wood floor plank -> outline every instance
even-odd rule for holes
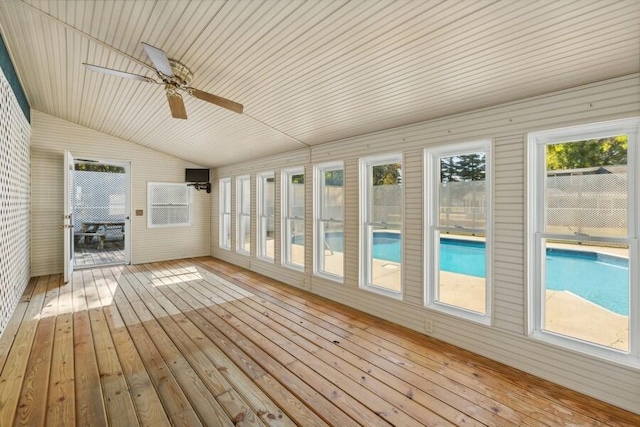
[[[46,408],[55,328],[55,323],[58,307],[58,299],[59,287],[62,282],[61,277],[50,276],[44,302],[33,345],[30,353],[16,416],[15,425],[44,425],[47,410]]]
[[[331,323],[338,322],[335,317],[316,309],[316,307],[321,307],[325,304],[316,304],[309,306],[304,303],[304,296],[300,303],[296,303],[294,295],[301,295],[299,290],[293,288],[290,293],[288,290],[275,289],[275,291],[265,298],[270,299],[276,304],[283,307],[297,314],[303,313],[307,310],[315,316],[307,319],[313,319],[316,317],[321,320],[316,322],[326,329],[331,329]],[[532,412],[528,410],[514,416],[513,411],[509,411],[507,406],[495,401],[484,401],[484,407],[488,410],[496,411],[496,408],[504,414],[509,416],[512,421],[521,424],[535,423],[536,421],[529,416]],[[337,334],[346,338],[350,332],[357,332],[359,328],[353,328],[353,325],[339,325],[345,330],[341,331],[332,330]],[[558,422],[546,414],[540,414],[533,411],[533,416],[551,422]],[[308,296],[309,299],[321,301],[326,304],[326,300],[315,296]],[[267,285],[274,282],[269,279],[266,279],[260,284]],[[234,274],[233,277],[247,277],[249,274]],[[393,354],[388,358],[394,362],[398,360]],[[264,286],[260,286],[260,292],[267,292]],[[286,304],[291,304],[296,309],[288,308]],[[251,287],[251,289],[257,289],[250,284],[243,282]],[[437,372],[441,368],[439,366],[433,369]],[[510,399],[509,404],[513,405],[514,401]],[[477,396],[481,403],[483,399]],[[395,354],[402,354],[402,350]],[[468,395],[468,388],[465,390]],[[498,390],[503,389],[498,386]],[[370,323],[367,327],[371,327]],[[447,381],[444,382],[451,384]]]
[[[228,348],[236,347],[244,354],[243,359],[251,358],[253,362],[270,374],[261,376],[255,379],[265,393],[275,392],[275,397],[282,397],[276,402],[297,424],[307,426],[344,425],[353,425],[352,421],[337,409],[333,411],[322,396],[288,371],[282,364],[224,322],[223,318],[214,312],[213,307],[202,303],[203,297],[199,294],[195,297],[188,292],[193,289],[188,286],[177,296],[182,298],[196,310],[191,312],[200,315],[204,321],[204,325],[195,318],[194,323],[198,325],[199,329],[213,340],[217,340],[216,336],[210,333],[208,326],[220,332],[228,341],[228,345],[217,344],[226,352]],[[229,357],[233,358],[235,353],[226,353]],[[283,386],[277,387],[277,382]],[[316,412],[322,412],[320,416]]]
[[[435,383],[445,385],[453,392],[463,396],[475,399],[474,404],[483,406],[487,411],[498,412],[512,422],[523,425],[537,422],[527,415],[531,411],[524,411],[524,413],[517,414],[507,406],[493,399],[484,399],[481,394],[475,394],[466,387],[459,387],[455,382],[437,374],[442,368],[442,366],[437,366],[431,366],[433,371],[424,370],[420,373],[425,374],[425,378],[432,379]],[[307,320],[318,323],[323,330],[332,331],[338,335],[349,339],[344,341],[346,346],[351,343],[357,341],[358,328],[351,328],[340,325],[344,330],[338,331],[332,327],[335,320],[331,316],[325,317],[314,309],[321,304],[305,308],[305,310],[312,312],[319,320],[314,320],[314,317],[307,317]],[[403,355],[404,349],[396,348],[394,352],[388,352],[387,356],[389,362],[399,365],[411,366],[413,362],[404,360]],[[273,297],[267,296],[279,306],[286,307],[286,302],[295,305],[288,297],[285,301],[278,300],[278,296]],[[367,345],[368,343],[360,341],[359,344],[367,347],[370,354],[381,354],[382,348],[373,348]],[[548,414],[534,414],[535,417],[553,421]],[[494,417],[485,411],[483,419],[484,423],[492,421],[486,418],[487,415],[497,421]],[[301,313],[300,308],[296,308],[293,313]],[[513,405],[514,401],[509,399],[509,404]],[[260,287],[261,291],[265,291],[264,287]],[[357,335],[347,335],[352,333]],[[300,306],[295,307],[305,307],[304,305]]]
[[[408,406],[414,406],[414,412],[420,416],[432,409],[445,416],[452,422],[459,424],[473,425],[474,421],[471,417],[477,417],[481,422],[496,425],[506,425],[510,423],[506,420],[501,419],[491,412],[479,409],[463,399],[457,399],[452,395],[440,389],[431,389],[431,394],[424,393],[414,385],[396,379],[383,370],[380,376],[395,386],[397,392],[402,393],[402,397],[397,396],[399,405],[409,394],[410,400],[422,404],[423,408],[416,407],[411,402]],[[282,332],[295,341],[297,337],[315,343],[319,348],[306,348],[317,356],[322,355],[325,360],[331,361],[336,367],[339,362],[333,361],[331,353],[341,348],[340,341],[341,336],[335,335],[325,329],[314,328],[313,324],[300,317],[277,306],[270,305],[263,299],[254,295],[243,294],[242,303],[254,309],[254,320],[259,320],[255,313],[269,313],[268,317],[261,321],[267,326],[266,330],[276,330],[279,326],[269,322],[276,321],[290,332]],[[367,384],[371,384],[375,388],[377,393],[387,385],[378,383],[375,376],[376,370],[362,359],[362,355],[356,356],[346,352],[338,352],[341,358],[353,366],[360,365],[360,371],[352,374],[352,378],[358,381],[371,376]],[[238,295],[233,294],[239,290],[227,282],[223,280],[217,282],[222,286],[226,287],[230,297],[238,299]],[[454,400],[458,407],[467,409],[468,416],[446,404],[442,404],[443,398]],[[342,346],[350,344],[345,340]],[[346,372],[351,372],[351,369],[342,369]]]
[[[221,333],[210,324],[203,317],[184,302],[178,295],[171,293],[176,296],[171,300],[181,308],[198,332],[191,332],[190,336],[197,338],[199,333],[207,337],[211,345],[208,348],[208,352],[211,356],[217,368],[251,406],[266,424],[274,426],[291,426],[295,425],[267,395],[252,381],[269,374],[261,368],[248,356],[238,348]],[[274,392],[273,388],[269,388],[268,392]],[[221,350],[221,346],[225,351]]]
[[[9,426],[13,424],[27,365],[36,333],[47,288],[50,278],[45,276],[39,278],[27,308],[24,315],[24,319],[19,328],[13,344],[6,360],[4,368],[0,377],[0,426]]]
[[[352,348],[349,344],[348,340],[338,341],[336,336],[325,337],[324,331],[315,328],[294,315],[278,312],[278,307],[269,306],[268,303],[258,304],[260,298],[253,296],[243,298],[241,303],[254,310],[244,311],[253,317],[253,322],[261,319],[257,314],[267,312],[270,316],[262,321],[268,330],[279,331],[301,346],[305,346],[307,351],[313,352],[315,356],[325,361],[330,361],[336,368],[343,360],[352,366],[340,368],[341,371],[351,373],[351,377],[358,381],[363,381],[367,377],[372,377],[368,384],[379,393],[381,388],[390,385],[398,392],[426,408],[437,412],[456,424],[479,425],[471,417],[475,417],[482,423],[487,423],[491,425],[508,425],[507,420],[501,419],[491,412],[479,410],[464,399],[458,399],[433,385],[426,387],[431,393],[425,393],[414,383],[410,384],[391,375],[387,371],[380,369],[365,359],[371,356],[364,351],[357,355],[351,353]],[[468,410],[469,417],[453,408],[462,407]],[[415,407],[416,412],[424,412],[423,408]],[[377,383],[378,379],[384,379],[386,384]],[[342,361],[335,361],[333,356],[338,356]],[[309,348],[308,343],[314,344],[316,348]],[[442,404],[442,402],[450,402],[452,406]],[[385,362],[379,359],[375,362]],[[246,322],[252,322],[250,318]],[[306,323],[305,327],[300,325]]]
[[[25,313],[38,280],[37,278],[31,278],[28,283],[17,305],[11,318],[0,336],[0,375],[2,374],[7,358],[19,329],[23,321]]]
[[[365,421],[368,425],[375,425],[380,424],[380,420],[375,418],[379,417],[372,411],[368,411],[352,399],[350,395],[342,393],[334,385],[329,393],[326,391],[325,397],[338,404],[337,406],[344,410],[353,410],[355,407],[355,413],[362,416],[361,420]],[[238,330],[243,330],[250,329],[249,324],[243,325],[237,322],[238,314],[233,308],[233,302],[227,302],[224,309],[228,311],[233,315],[225,320]],[[283,336],[278,337],[274,334],[265,337],[272,341],[277,341],[282,343],[286,338]],[[193,285],[205,296],[211,296],[213,291],[207,292],[206,288],[198,285]],[[282,349],[270,355],[276,359],[282,359]],[[397,409],[390,407],[388,412],[392,418],[398,411]],[[267,332],[269,328],[264,329],[260,323],[253,322],[262,332]],[[308,360],[309,354],[298,355],[305,360]],[[295,344],[289,341],[289,350],[293,350]],[[324,369],[331,369],[330,365],[326,365]],[[218,297],[223,298],[221,294],[215,293]],[[287,364],[288,369],[292,364]],[[396,415],[401,418],[402,414]],[[344,402],[346,398],[349,402]],[[369,418],[369,415],[375,416]],[[380,410],[381,413],[386,411]],[[366,412],[367,416],[363,416]]]
[[[191,405],[188,399],[169,368],[133,309],[122,287],[129,284],[124,277],[127,275],[115,268],[102,270],[107,273],[118,283],[118,287],[114,289],[113,298],[118,310],[126,326],[137,351],[156,390],[161,400],[172,425],[188,427],[193,426],[201,426],[202,422]]]
[[[89,309],[89,314],[97,359],[98,367],[104,400],[110,425],[136,425],[138,420],[131,395],[110,333],[102,308]]]
[[[76,421],[80,425],[103,426],[108,425],[105,404],[100,382],[100,376],[98,370],[89,317],[87,311],[73,313],[74,353],[75,375]]]
[[[52,356],[46,422],[46,426],[64,427],[76,424],[75,411],[75,402],[74,357],[73,328],[73,318],[71,312],[64,312],[56,317],[55,333]]]
[[[580,407],[573,402],[570,408],[565,408],[559,401],[558,396],[551,395],[549,399],[538,400],[545,393],[535,394],[530,397],[526,386],[515,388],[505,377],[504,373],[500,376],[502,380],[488,388],[481,384],[484,379],[492,380],[484,374],[482,379],[476,378],[483,372],[475,372],[464,371],[460,373],[455,370],[465,365],[463,360],[459,365],[454,357],[445,364],[440,363],[439,370],[457,378],[466,377],[461,386],[466,387],[470,386],[468,382],[478,380],[479,386],[474,390],[480,393],[489,393],[488,398],[497,400],[504,408],[509,407],[516,410],[524,423],[542,423],[550,425],[562,424],[563,410],[566,418],[567,413],[574,414],[585,423],[596,422],[600,419],[609,420],[615,425],[630,417],[635,420],[635,415],[615,407],[612,411],[597,410],[595,415],[590,414],[593,410],[593,406],[585,409],[584,414],[574,412]],[[275,293],[285,294],[291,298],[300,298],[300,304],[312,310],[316,308],[323,310],[333,319],[338,320],[336,316],[330,316],[336,307],[340,308],[340,305],[317,296],[308,294],[301,290],[280,284],[276,281],[211,258],[201,258],[194,260],[200,265],[210,269],[215,273],[247,280],[258,278],[258,283],[252,285],[263,290],[272,286],[277,289]],[[390,323],[370,316],[370,324],[374,325],[382,325],[374,332],[385,331],[388,336],[394,336],[396,340],[403,341],[405,332],[412,336],[419,336],[413,331],[407,331],[396,325],[385,330]],[[439,353],[439,347],[443,344],[424,336],[420,335],[417,347],[422,349],[422,354],[432,351],[446,357],[445,353]],[[544,406],[552,402],[552,406],[548,407],[550,413],[536,409],[536,404],[531,404],[530,398]],[[484,359],[467,352],[463,352],[456,348],[452,354],[465,353],[464,360],[467,360],[467,355],[471,355],[472,360],[480,359],[482,364]],[[539,379],[535,379],[544,383],[543,390],[562,388]],[[360,313],[355,310],[347,307],[342,307],[339,311],[349,313]],[[498,366],[498,372],[502,368],[508,368],[496,362],[490,361],[492,365]],[[611,413],[622,411],[623,416],[612,418]],[[606,407],[609,405],[598,401],[595,408]],[[582,396],[578,393],[567,390],[568,394]],[[512,392],[521,398],[512,399]],[[513,379],[514,375],[510,374],[506,376]],[[405,331],[398,335],[397,330]],[[374,327],[370,325],[369,329],[373,331]],[[455,347],[444,345],[448,349]],[[504,394],[504,390],[509,390],[508,394]],[[519,373],[518,377],[523,376],[516,370],[512,370]]]
[[[158,319],[164,326],[168,334],[173,337],[176,344],[175,337],[181,337],[183,333],[190,338],[191,343],[184,343],[180,346],[183,353],[193,355],[198,353],[208,357],[206,361],[190,360],[191,365],[195,367],[201,365],[207,375],[218,373],[225,382],[226,391],[219,392],[215,395],[232,420],[242,417],[247,420],[262,416],[266,418],[267,424],[285,425],[289,424],[288,417],[283,417],[281,411],[270,402],[257,386],[236,367],[217,346],[204,335],[182,312],[190,309],[178,303],[175,298],[168,299],[161,291],[165,286],[158,288],[149,287],[147,281],[146,291],[161,304],[164,309],[173,312],[178,311],[175,315],[171,316],[173,323],[166,321],[167,317]],[[238,407],[245,407],[253,413],[248,412],[242,415],[236,412]],[[232,399],[227,398],[232,390],[233,383],[238,396]],[[161,279],[146,271],[144,274],[152,280],[159,280],[163,283]],[[271,413],[277,422],[273,423],[271,419],[266,416]],[[197,346],[198,350],[188,349],[193,345]],[[224,400],[219,399],[222,394],[226,395]],[[233,370],[234,375],[230,375],[229,368]],[[183,331],[179,331],[174,328],[178,327]],[[246,402],[239,401],[247,398]],[[268,413],[266,408],[271,409]]]
[[[201,425],[252,426],[352,426],[425,425],[638,426],[640,416],[612,406],[429,337],[211,257],[128,266],[110,266],[76,272],[69,283],[63,285],[59,274],[30,280],[0,345],[0,425],[94,425],[197,426]]]
[[[169,426],[170,422],[164,409],[161,401],[145,368],[142,360],[133,343],[132,339],[118,310],[114,305],[108,305],[103,307],[105,319],[112,336],[114,346],[130,391],[137,415],[141,425],[158,427]],[[106,299],[113,301],[113,292],[117,292],[117,282],[109,272],[105,275],[102,270],[94,269],[94,277],[98,282],[102,282],[107,293],[100,295],[104,305]]]
[[[58,275],[57,310],[55,320],[55,332],[53,344],[47,402],[46,426],[66,426],[75,424],[75,393],[73,349],[72,310],[72,282],[64,282],[62,275]]]
[[[204,424],[208,425],[231,426],[231,421],[217,402],[202,380],[193,369],[186,358],[175,345],[156,320],[146,303],[152,305],[151,301],[143,301],[139,299],[130,303],[137,316],[150,319],[142,323],[160,353],[196,412]],[[131,283],[121,282],[121,288],[134,292]],[[126,280],[134,281],[134,276],[130,275]]]
[[[314,322],[324,330],[331,331],[344,338],[349,338],[351,333],[356,333],[360,328],[354,328],[350,325],[343,325],[332,316],[325,316],[323,312],[318,312],[317,308],[323,304],[315,304],[311,306],[296,303],[289,293],[285,295],[280,294],[281,290],[277,289],[271,294],[261,285],[259,291],[255,286],[248,285],[264,298],[287,310],[295,315],[305,316],[305,312],[313,313],[313,316],[306,317],[307,324]],[[526,413],[516,414],[506,406],[492,399],[485,399],[479,394],[474,395],[470,396],[476,399],[475,404],[481,404],[486,410],[483,417],[484,422],[499,421],[486,411],[499,412],[512,422],[519,424],[536,423]],[[427,375],[427,377],[434,380],[438,384],[443,383],[461,396],[466,396],[470,394],[468,389],[463,387],[457,387],[455,383],[447,379],[440,378]],[[401,361],[404,350],[400,349],[393,354],[388,355],[390,362],[401,365],[412,362]],[[437,365],[432,373],[437,373],[442,367]],[[549,418],[547,414],[536,414],[537,417]],[[333,329],[334,323],[339,325],[343,330]],[[369,348],[370,354],[376,354],[376,350]],[[478,415],[477,410],[483,408],[476,408],[474,416]],[[348,346],[350,338],[344,341]],[[270,281],[261,283],[268,286]],[[291,294],[297,294],[296,290],[292,290]],[[313,300],[318,297],[308,296]],[[318,300],[324,302],[325,300],[318,298]],[[514,404],[512,399],[509,404]],[[291,304],[294,308],[287,306]]]
[[[310,367],[319,375],[323,376],[329,381],[339,387],[351,396],[357,396],[360,402],[376,414],[382,416],[394,425],[449,425],[444,419],[425,407],[421,407],[405,395],[394,391],[384,384],[372,378],[365,372],[359,371],[339,360],[329,353],[324,354],[325,358],[320,357],[321,348],[317,346],[305,349],[293,342],[296,335],[290,330],[282,330],[271,318],[272,312],[262,310],[252,313],[257,317],[252,317],[245,313],[242,306],[247,304],[247,298],[240,300],[237,294],[225,294],[223,288],[225,284],[220,282],[220,287],[214,288],[217,295],[227,301],[226,309],[232,314],[233,318],[243,322],[247,325],[254,324],[258,325],[258,331],[266,335],[269,340],[282,342],[289,341],[282,348],[290,353],[298,360],[304,360],[305,365]],[[468,424],[473,425],[472,420],[465,420]]]

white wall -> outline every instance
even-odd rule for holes
[[[184,182],[185,168],[199,166],[171,156],[89,129],[37,111],[32,111],[32,182],[31,259],[33,276],[63,272],[63,232],[57,226],[62,223],[63,201],[63,153],[66,148],[77,158],[131,162],[131,235],[132,263],[139,263],[206,255],[210,254],[210,210],[211,194],[201,191],[194,191],[194,207],[193,226],[172,228],[147,228],[147,182]],[[133,215],[138,208],[144,210],[144,216]]]
[[[423,331],[425,317],[433,318],[435,337],[622,407],[640,413],[640,370],[552,346],[530,338],[526,335],[525,228],[525,143],[527,132],[640,115],[640,76],[635,74],[467,113],[325,144],[306,149],[214,170],[212,210],[212,255],[263,274],[416,330]],[[422,223],[423,213],[423,149],[433,145],[472,141],[487,138],[494,140],[494,250],[493,317],[491,326],[480,325],[424,308]],[[277,178],[282,167],[305,166],[307,177],[311,176],[312,164],[335,160],[345,160],[345,284],[340,284],[312,276],[311,238],[306,239],[306,268],[304,273],[281,267],[278,255],[272,264],[218,248],[218,229],[217,178],[247,174],[275,170]],[[405,192],[404,293],[402,302],[358,289],[358,160],[361,156],[402,152],[404,157],[403,182]],[[311,179],[307,179],[307,237],[312,233]],[[278,207],[280,186],[276,181],[276,202]],[[255,199],[252,219],[255,223]],[[235,236],[235,222],[231,229]]]

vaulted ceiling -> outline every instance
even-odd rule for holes
[[[126,0],[4,0],[0,2],[0,26],[32,108],[69,121],[206,166],[218,166],[465,111],[640,71],[640,0],[538,0],[389,1],[385,0]],[[194,74],[191,86],[244,104],[244,115],[235,113],[186,95],[187,121],[172,118],[161,86],[88,71],[83,62],[151,77],[156,76],[141,41],[164,50],[168,57],[186,64]]]

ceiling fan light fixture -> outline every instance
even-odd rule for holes
[[[193,77],[193,73],[183,64],[175,60],[169,59],[169,62],[173,70],[174,74],[173,78],[169,79],[174,81],[179,87],[183,87],[188,86],[191,81]]]

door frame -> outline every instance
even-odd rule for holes
[[[125,170],[125,205],[124,248],[124,264],[128,265],[131,264],[132,229],[131,224],[131,200],[132,190],[131,167],[131,161],[106,159],[102,158],[97,158],[90,156],[82,156],[74,159],[74,164],[79,161],[85,161],[108,165],[123,167]],[[75,254],[72,255],[71,263],[75,263]],[[73,231],[71,231],[71,239],[73,245]],[[75,206],[75,202],[72,207],[72,213]],[[75,172],[75,167],[72,168]]]

